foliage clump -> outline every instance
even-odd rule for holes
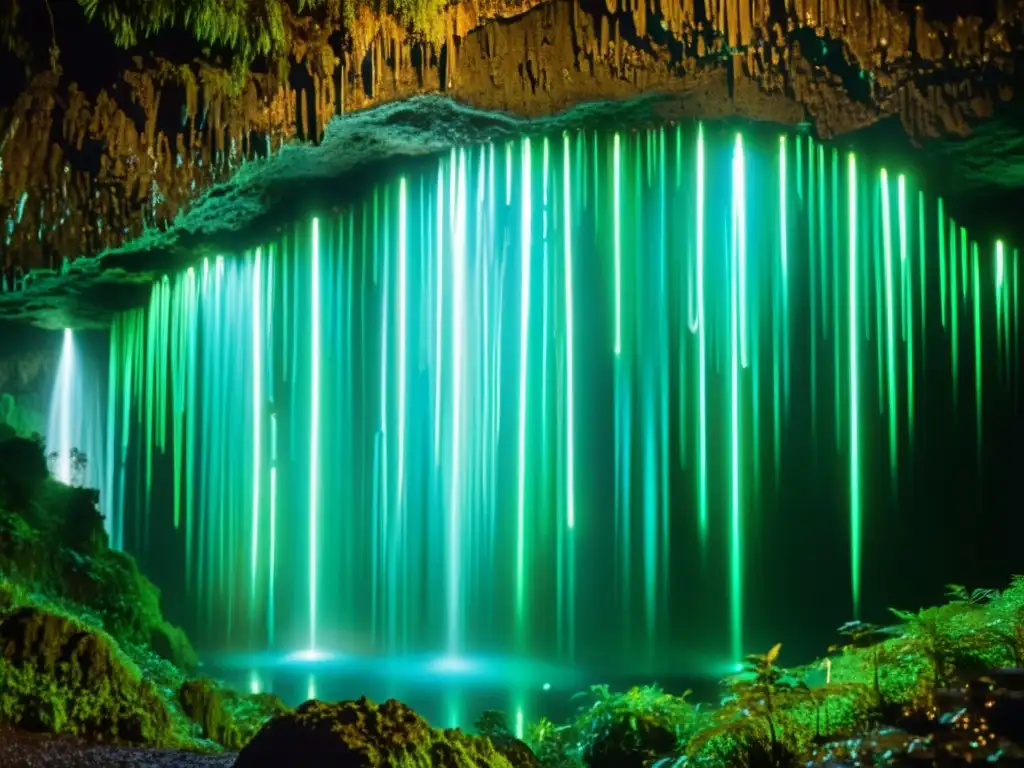
[[[0,614],[0,719],[26,729],[52,733],[66,733],[96,741],[138,743],[157,745],[168,742],[171,731],[171,714],[152,684],[143,680],[137,667],[121,653],[110,637],[97,628],[86,626],[69,617],[23,605]],[[12,602],[9,588],[6,601]]]
[[[66,486],[49,477],[45,447],[41,439],[15,438],[0,442],[0,575],[5,575],[37,592],[82,606],[98,619],[102,627],[120,642],[146,646],[188,672],[199,663],[185,632],[166,621],[161,611],[159,590],[140,572],[134,559],[109,547],[101,515],[97,509],[98,493],[91,489]]]

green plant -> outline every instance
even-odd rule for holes
[[[873,675],[873,687],[880,702],[883,698],[880,677],[880,642],[891,635],[891,629],[863,621],[854,620],[847,622],[838,628],[837,632],[849,639],[846,644],[830,646],[829,653],[847,652],[853,649],[867,649],[870,655]]]
[[[623,693],[612,692],[607,685],[595,685],[578,696],[591,698],[591,704],[581,709],[572,727],[578,751],[584,763],[593,768],[606,765],[624,768],[633,765],[644,765],[649,760],[669,754],[698,729],[701,722],[699,710],[687,701],[690,691],[678,696],[666,693],[656,685],[634,687]]]

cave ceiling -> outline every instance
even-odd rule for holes
[[[451,5],[426,3],[416,20],[360,3],[245,0],[283,11],[286,49],[271,61],[255,56],[242,71],[228,46],[200,44],[170,16],[163,26],[127,45],[96,18],[89,21],[79,2],[21,2],[20,14],[0,9],[0,28],[6,36],[0,92],[0,319],[50,327],[103,327],[113,312],[143,303],[151,278],[220,248],[252,245],[310,206],[331,206],[360,191],[356,180],[386,174],[396,161],[411,162],[456,144],[486,141],[528,131],[591,125],[638,126],[703,118],[788,126],[865,152],[881,163],[891,158],[921,176],[930,191],[947,199],[950,212],[975,230],[1024,242],[1024,156],[1024,118],[1017,65],[1024,42],[1024,0],[967,0],[916,4],[871,0],[470,0]]]

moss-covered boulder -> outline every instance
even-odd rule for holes
[[[306,702],[295,711],[273,718],[240,753],[234,768],[275,768],[286,765],[296,768],[312,768],[344,766],[348,768],[367,768],[390,765],[412,768],[523,768],[512,763],[485,738],[470,736],[458,730],[434,730],[412,708],[392,699],[379,706],[365,698],[332,704],[313,700]]]
[[[100,631],[86,627],[68,617],[26,606],[0,613],[0,720],[18,727],[52,733],[65,733],[96,741],[160,745],[170,740],[171,718],[166,705],[152,685],[142,680],[137,668],[117,650],[110,638]]]
[[[287,712],[287,708],[277,696],[270,694],[255,694],[245,695],[223,687],[213,680],[198,679],[185,681],[178,690],[178,701],[184,714],[201,727],[203,737],[212,741],[227,749],[236,750],[247,744],[271,717]]]
[[[166,621],[160,608],[160,590],[141,573],[133,557],[109,548],[96,490],[70,487],[47,477],[45,450],[41,441],[17,438],[0,443],[0,572],[41,594],[77,603],[101,620],[105,629],[120,642],[146,646],[187,673],[198,667],[197,657],[184,631]]]

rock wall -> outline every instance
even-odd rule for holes
[[[442,92],[473,106],[534,116],[554,112],[586,100],[623,99],[654,90],[678,95],[678,118],[736,116],[792,124],[809,119],[823,138],[854,130],[894,115],[912,136],[967,135],[972,122],[990,115],[996,102],[1009,98],[1014,58],[1020,46],[1024,0],[1000,0],[988,16],[935,15],[918,7],[901,10],[883,0],[555,0],[469,0],[443,11],[430,34],[412,34],[392,17],[362,10],[349,30],[339,20],[294,19],[291,72],[253,73],[240,84],[210,56],[179,60],[156,51],[136,55],[103,87],[76,84],[76,62],[27,76],[24,87],[0,112],[0,290],[16,290],[30,269],[60,270],[67,260],[100,252],[165,226],[205,188],[231,175],[241,164],[295,140],[317,141],[334,115],[423,92]]]
[[[31,352],[5,355],[0,349],[0,440],[10,436],[30,436],[34,433],[45,434],[48,405],[55,373],[59,362],[59,350],[45,348]]]

